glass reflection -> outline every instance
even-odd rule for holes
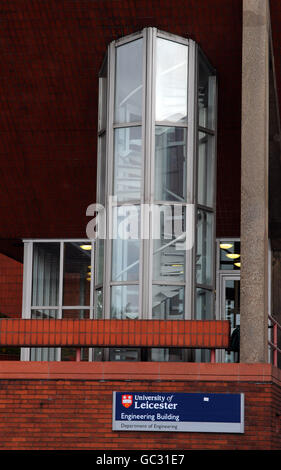
[[[197,283],[207,285],[212,285],[213,277],[213,218],[214,218],[213,214],[202,210],[198,210],[197,223],[197,242],[196,265],[196,277]]]
[[[111,318],[116,319],[137,319],[139,316],[139,285],[121,285],[119,286],[111,286]]]
[[[196,319],[199,320],[210,320],[214,319],[214,310],[213,293],[210,291],[205,289],[197,288],[196,291]]]
[[[212,207],[214,203],[214,137],[205,133],[199,132],[198,145],[198,203],[207,206]]]
[[[184,201],[186,197],[186,129],[177,127],[168,127],[156,126],[155,145],[155,200],[172,201]]]
[[[112,242],[112,281],[134,281],[139,279],[139,262],[140,250],[139,227],[139,206],[122,206],[117,208],[113,208],[114,226],[114,236]]]
[[[180,206],[154,206],[153,217],[153,235],[154,239],[153,244],[153,279],[157,281],[184,281],[185,265],[185,255],[186,251],[184,246],[185,242],[185,210]]]
[[[183,319],[184,315],[184,286],[179,286],[155,285],[153,286],[152,309],[152,319]]]
[[[187,72],[188,50],[187,46],[161,38],[157,38],[156,81],[156,121],[176,121],[186,120],[187,116]]]
[[[240,249],[240,241],[226,240],[220,240],[220,270],[237,270],[239,271],[241,266]],[[240,255],[235,258],[231,258],[226,255]]]
[[[33,262],[32,285],[32,306],[58,306],[59,286],[59,276],[60,254],[60,243],[33,243]]]
[[[80,247],[80,243],[69,243],[64,243],[64,269],[63,292],[63,305],[73,306],[78,305],[84,306],[90,304],[90,286],[91,270],[89,267],[91,264],[91,250],[84,250]]]
[[[117,47],[116,56],[116,77],[115,100],[115,122],[118,123],[140,122],[142,114],[142,71],[143,43],[142,38]]]
[[[141,127],[128,127],[115,130],[114,170],[114,193],[117,197],[118,201],[129,201],[140,200],[141,196],[142,174],[142,134]]]

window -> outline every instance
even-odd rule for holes
[[[57,240],[35,241],[24,240],[24,283],[23,318],[63,318],[84,319],[98,317],[98,312],[95,312],[93,297],[94,275],[94,245],[88,240]],[[62,348],[22,348],[22,359],[27,360],[49,361],[56,360],[69,360],[76,355],[73,351]],[[91,358],[92,352],[85,349],[82,352],[82,359],[87,360]]]

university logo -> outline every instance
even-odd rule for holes
[[[122,405],[127,408],[128,408],[132,405],[133,401],[133,396],[131,395],[122,395]]]

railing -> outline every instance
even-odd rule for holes
[[[82,319],[78,320],[64,319],[0,319],[0,346],[35,347],[76,347],[76,360],[80,361],[81,348],[105,347],[152,348],[178,348],[211,349],[211,362],[215,362],[215,349],[229,349],[230,331],[230,325],[228,321],[222,320],[113,320],[96,320]]]
[[[272,342],[269,338],[268,343],[269,345],[273,351],[273,365],[277,367],[278,365],[278,351],[281,355],[281,350],[278,346],[278,329],[279,329],[281,333],[281,326],[277,321],[277,320],[270,315],[268,315],[268,318],[271,323],[272,324],[268,327],[273,329],[273,340]]]

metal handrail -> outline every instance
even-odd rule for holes
[[[269,313],[268,315],[268,319],[270,320],[273,325],[273,343],[272,341],[268,339],[268,343],[271,348],[272,348],[273,352],[273,365],[277,367],[278,365],[278,351],[281,355],[281,350],[278,346],[278,328],[281,332],[281,326],[275,318],[273,318]]]

